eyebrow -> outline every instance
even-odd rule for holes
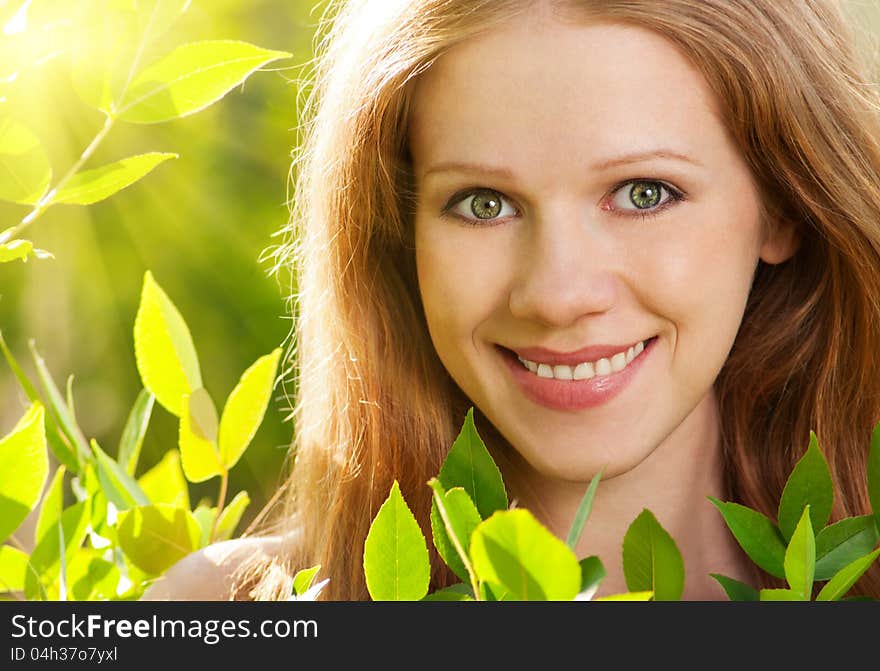
[[[624,165],[658,159],[671,160],[688,163],[697,167],[703,167],[703,164],[697,160],[685,154],[673,150],[665,149],[657,149],[655,150],[636,152],[626,154],[604,160],[593,165],[592,168],[596,170],[601,170]]]
[[[697,167],[705,167],[699,161],[683,153],[667,149],[656,149],[656,150],[633,152],[605,159],[592,165],[591,169],[599,171],[626,165],[660,159],[687,163]],[[486,164],[459,162],[444,162],[433,165],[423,174],[426,178],[429,174],[448,172],[458,172],[488,174],[509,179],[514,177],[513,173],[505,168]]]

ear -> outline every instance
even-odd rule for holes
[[[775,219],[767,222],[764,238],[759,255],[766,264],[779,264],[791,258],[799,248],[800,242],[800,237],[793,222],[786,219]]]

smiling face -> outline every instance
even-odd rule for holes
[[[585,482],[604,465],[606,477],[633,469],[662,444],[684,440],[713,417],[712,386],[735,340],[758,259],[776,263],[791,254],[782,238],[764,235],[758,193],[749,171],[726,132],[708,87],[697,70],[666,40],[653,32],[623,25],[564,22],[545,13],[528,13],[458,45],[438,59],[416,85],[409,137],[417,190],[415,241],[419,287],[433,345],[452,378],[533,469],[546,476]]]

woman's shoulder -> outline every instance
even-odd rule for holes
[[[270,565],[276,560],[282,559],[286,545],[290,540],[288,536],[270,536],[241,538],[215,543],[190,554],[181,559],[147,588],[140,600],[145,601],[219,601],[232,600],[243,596],[234,592],[238,589],[236,575],[240,568],[250,563]]]

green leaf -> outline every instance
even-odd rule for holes
[[[578,597],[584,600],[588,600],[592,598],[606,574],[606,572],[600,558],[596,556],[589,556],[580,560],[579,564],[581,569],[581,583]]]
[[[629,526],[623,542],[623,565],[627,588],[630,592],[653,591],[655,601],[669,601],[680,600],[683,591],[685,575],[683,559],[672,537],[667,533],[649,510],[645,509]]]
[[[712,497],[707,497],[721,513],[728,527],[742,548],[753,562],[766,572],[778,578],[784,578],[784,560],[786,549],[786,543],[776,525],[764,515],[759,512],[736,503],[720,501]]]
[[[25,580],[25,595],[27,600],[35,600],[40,597],[53,596],[56,591],[62,563],[61,552],[61,540],[63,536],[64,550],[64,563],[68,565],[84,541],[89,525],[89,501],[81,501],[65,509],[56,523],[45,534],[31,554],[30,563],[33,570],[26,573]]]
[[[812,525],[810,518],[810,505],[808,504],[804,507],[801,519],[798,523],[791,537],[784,559],[784,567],[786,578],[790,588],[801,595],[803,600],[811,600],[815,571],[815,564],[816,548]]]
[[[304,594],[311,586],[317,573],[320,569],[322,565],[318,564],[309,568],[298,571],[295,575],[293,581],[293,593],[298,596]]]
[[[156,575],[161,574],[182,558],[198,548],[201,530],[191,511],[165,503],[138,507],[119,513],[118,534],[120,546],[130,561],[139,568],[149,574]]]
[[[249,495],[244,491],[240,491],[236,495],[223,510],[217,523],[216,531],[214,541],[220,541],[230,539],[239,523],[245,510],[250,503]]]
[[[192,513],[199,526],[200,532],[198,548],[204,547],[210,544],[214,523],[216,516],[217,509],[207,504],[201,503]]]
[[[801,594],[795,590],[778,588],[780,589],[760,589],[759,596],[760,601],[802,601],[803,599]]]
[[[494,511],[507,509],[508,503],[507,496],[500,471],[485,446],[476,429],[473,418],[473,408],[469,408],[460,433],[453,444],[442,465],[437,478],[447,491],[455,487],[463,487],[477,507],[482,519],[487,519]]]
[[[828,580],[841,569],[856,559],[872,551],[879,539],[873,516],[865,515],[844,519],[823,529],[816,537],[816,557],[815,580]]]
[[[602,469],[592,478],[592,479],[580,503],[567,537],[566,543],[570,549],[574,550],[581,536],[591,510],[593,499],[601,477]]]
[[[189,398],[187,405],[189,416],[190,428],[197,437],[208,442],[215,443],[218,437],[218,419],[215,405],[209,393],[203,387],[193,391]]]
[[[57,459],[71,471],[75,473],[80,472],[77,459],[66,437],[60,429],[50,413],[44,417],[46,428],[46,434],[48,445]],[[36,388],[21,368],[9,349],[0,330],[0,348],[20,385],[31,402],[41,402],[41,398]]]
[[[817,596],[817,601],[828,601],[841,599],[846,593],[868,569],[880,554],[880,547],[878,549],[863,557],[858,558],[842,569],[824,586]]]
[[[177,450],[173,449],[168,451],[158,463],[139,478],[138,483],[147,498],[147,503],[162,503],[190,509],[190,501],[188,487],[180,463],[180,456]]]
[[[35,205],[48,189],[52,174],[51,166],[38,138],[22,123],[7,117],[0,117],[0,199],[22,204]]]
[[[231,469],[238,461],[252,440],[262,421],[270,399],[279,360],[282,352],[281,348],[276,348],[273,352],[258,359],[242,374],[238,383],[226,401],[219,427],[219,447],[222,463],[226,469]]]
[[[221,98],[232,89],[241,83],[254,71],[272,61],[292,56],[285,52],[267,50],[245,42],[229,40],[218,40],[191,43],[180,46],[139,74],[129,88],[120,106],[118,116],[123,120],[135,123],[155,123],[186,116],[198,112]]]
[[[197,428],[192,421],[191,414],[192,405],[190,396],[186,395],[182,398],[182,413],[179,425],[179,443],[182,467],[187,480],[194,483],[205,481],[224,472],[216,442],[207,440],[200,435],[202,428]]]
[[[760,592],[749,585],[726,576],[720,574],[713,573],[709,574],[720,584],[725,591],[730,601],[760,601]]]
[[[88,205],[98,202],[120,191],[141,179],[164,161],[179,157],[174,153],[151,152],[126,158],[101,167],[81,172],[72,177],[64,188],[59,191],[52,199],[53,204],[65,204]]]
[[[873,429],[867,463],[867,481],[869,498],[878,531],[880,528],[880,422]]]
[[[92,551],[83,548],[74,556],[67,573],[73,599],[80,601],[105,601],[115,599],[121,576],[119,569],[115,564],[99,556]]]
[[[578,594],[581,583],[581,568],[573,552],[560,540],[538,522],[527,509],[514,509],[494,513],[490,518],[480,523],[472,535],[470,551],[474,569],[479,580],[499,585],[508,590],[512,600],[529,600],[570,601]]]
[[[179,417],[182,413],[183,397],[202,387],[201,373],[197,356],[190,332],[182,316],[163,290],[155,281],[150,271],[146,271],[134,329],[134,338],[137,367],[143,384],[169,412]]]
[[[470,562],[467,554],[472,533],[482,520],[474,504],[463,488],[456,487],[444,493],[441,483],[433,477],[429,482],[434,494],[430,519],[434,544],[443,560],[458,577],[465,581],[471,581],[465,561]],[[438,499],[443,505],[451,530],[446,525],[438,505]],[[452,537],[453,532],[458,542],[458,549]],[[461,553],[466,554],[463,559]]]
[[[155,399],[154,395],[146,389],[142,387],[130,411],[124,427],[117,451],[118,461],[129,475],[135,475],[145,434],[149,424]]]
[[[35,254],[33,244],[30,240],[16,239],[0,245],[0,264],[17,260],[27,261],[30,255]]]
[[[48,458],[44,424],[44,407],[38,402],[34,402],[9,434],[0,440],[0,543],[14,532],[25,519],[38,502],[48,473]]]
[[[23,591],[25,582],[25,576],[28,569],[29,556],[20,550],[8,545],[0,545],[0,593],[7,592],[16,592]]]
[[[778,526],[785,540],[790,539],[806,505],[810,505],[814,535],[818,534],[829,520],[833,501],[833,487],[830,473],[826,460],[819,448],[816,434],[811,431],[810,440],[807,451],[796,464],[789,477],[783,491],[778,510]]]
[[[54,526],[61,514],[63,507],[63,479],[67,469],[62,464],[56,470],[52,480],[44,495],[35,529],[35,545],[41,541],[47,531]]]
[[[38,375],[49,403],[48,409],[53,416],[55,421],[67,439],[68,443],[74,447],[77,460],[76,472],[80,472],[81,464],[88,463],[91,459],[91,454],[88,447],[88,443],[79,427],[71,416],[67,406],[66,400],[58,389],[44,360],[37,350],[34,340],[30,340],[29,345]]]
[[[107,455],[93,438],[91,445],[95,458],[96,472],[102,491],[110,502],[114,504],[118,510],[126,510],[136,506],[149,504],[149,499],[139,485],[117,462]]]
[[[459,583],[436,591],[423,597],[422,601],[474,601],[474,594],[469,584]]]
[[[430,575],[430,565],[425,539],[415,518],[406,503],[395,479],[388,497],[380,508],[371,525],[364,547],[364,569],[368,591],[373,600],[418,601],[427,594]]]

